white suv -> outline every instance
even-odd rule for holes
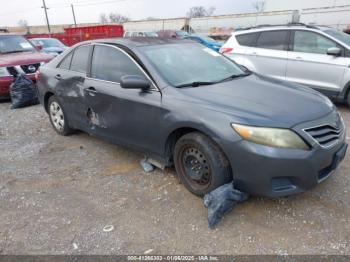
[[[264,26],[242,30],[235,32],[225,45],[221,48],[220,52],[252,71],[256,73],[265,75],[279,79],[294,82],[308,86],[319,91],[333,99],[345,101],[350,105],[350,35],[344,33],[328,27],[320,26],[313,26],[298,24],[291,24],[284,26]]]

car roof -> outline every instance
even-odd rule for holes
[[[161,45],[174,44],[185,43],[189,43],[193,44],[193,42],[189,40],[184,39],[160,38],[148,37],[144,37],[142,38],[120,38],[102,39],[90,41],[87,42],[90,43],[98,43],[109,44],[122,45],[131,48],[135,48],[145,46],[154,46]]]
[[[254,27],[246,28],[239,29],[234,32],[233,31],[233,35],[237,35],[242,34],[256,32],[268,31],[279,30],[318,30],[323,31],[327,30],[332,29],[331,27],[320,25],[309,25],[298,23],[294,24],[280,25],[262,25]]]

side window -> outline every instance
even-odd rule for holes
[[[325,37],[313,32],[303,31],[295,31],[294,36],[293,51],[298,52],[310,53],[323,54],[327,54],[327,50],[332,47],[339,47],[336,43],[329,39]]]
[[[90,51],[91,50],[91,46],[82,46],[75,49],[71,64],[70,70],[82,73],[86,73],[87,71],[88,64]]]
[[[261,33],[257,41],[257,47],[266,49],[279,50],[286,50],[286,45],[287,41],[288,31],[267,31]]]
[[[61,62],[58,67],[58,68],[62,69],[69,70],[70,68],[72,57],[74,52],[70,52]]]
[[[122,76],[129,75],[137,75],[144,76],[144,75],[134,62],[126,55],[122,52],[112,47],[104,46],[100,46],[96,45],[94,49],[91,72],[91,77],[97,79],[119,83]]]
[[[247,34],[237,35],[236,38],[238,42],[241,46],[255,47],[256,45],[256,41],[258,34],[254,33],[249,33],[251,34]]]

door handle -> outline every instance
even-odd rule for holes
[[[56,80],[62,80],[62,76],[59,74],[58,73],[55,77]]]
[[[87,88],[84,90],[92,96],[96,95],[98,93],[96,89],[94,87],[91,87]]]

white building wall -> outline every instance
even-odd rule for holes
[[[346,7],[325,8],[311,9],[307,9],[301,10],[300,14],[300,20],[302,23],[309,24],[325,25],[342,30],[350,28],[350,6]]]
[[[186,24],[187,20],[186,18],[179,18],[175,19],[166,19],[146,21],[137,21],[127,22],[123,24],[124,28],[124,31],[154,31],[156,32],[162,30],[179,30],[183,28]]]
[[[293,11],[282,11],[280,12],[265,12],[260,14],[254,13],[242,14],[238,14],[222,16],[218,16],[198,18],[192,18],[189,22],[192,29],[197,33],[224,34],[229,34],[233,31],[242,28],[250,27],[258,25],[267,24],[285,24],[293,22]]]

